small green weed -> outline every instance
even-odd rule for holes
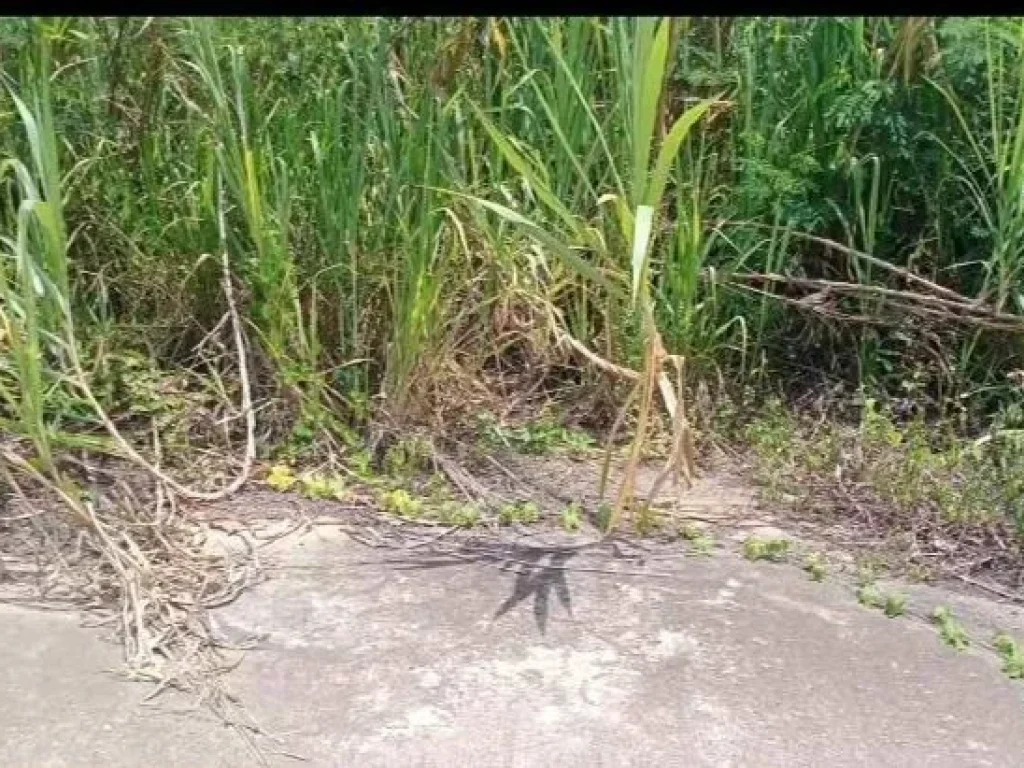
[[[383,492],[380,497],[380,501],[384,510],[399,517],[412,520],[418,519],[423,516],[424,509],[422,500],[412,497],[405,489],[395,489],[390,491]]]
[[[510,525],[516,523],[526,525],[536,523],[539,519],[540,510],[536,504],[532,502],[516,502],[512,503],[504,504],[499,511],[499,522],[504,525]]]
[[[758,561],[763,560],[777,563],[785,560],[789,550],[790,543],[787,539],[779,538],[763,539],[752,535],[743,544],[743,556],[750,561]]]
[[[970,638],[962,624],[956,621],[947,607],[941,606],[935,609],[932,618],[938,624],[941,636],[944,642],[958,651],[963,651],[967,649],[970,643]]]
[[[890,618],[896,618],[905,614],[906,597],[900,594],[887,594],[883,610],[886,616]]]
[[[903,615],[905,611],[906,599],[904,595],[897,593],[889,593],[881,591],[874,583],[863,583],[859,588],[857,594],[858,603],[868,608],[882,610],[887,617],[896,618]]]
[[[273,466],[266,480],[267,485],[274,490],[280,492],[286,492],[292,489],[298,481],[292,468],[283,464],[278,464]]]
[[[485,442],[496,447],[505,447],[524,454],[545,455],[561,449],[574,454],[583,454],[593,449],[597,443],[588,433],[568,428],[552,419],[542,419],[516,427],[507,427],[500,424],[492,414],[485,413],[478,416],[479,430]]]
[[[694,554],[705,556],[711,556],[715,545],[714,537],[706,533],[702,533],[688,540]]]
[[[428,467],[432,454],[431,445],[425,440],[418,437],[410,437],[398,441],[390,447],[385,454],[384,461],[384,470],[390,477],[405,478],[424,471]]]
[[[1024,679],[1024,648],[1010,636],[1004,633],[998,633],[993,640],[994,647],[1004,660],[1003,671],[1010,679]]]
[[[818,582],[823,582],[827,574],[827,566],[825,558],[821,553],[815,552],[808,556],[803,567],[813,581]]]
[[[860,586],[857,592],[857,598],[859,603],[865,607],[869,608],[880,609],[884,607],[885,603],[885,597],[875,584],[868,583]]]
[[[435,516],[439,522],[463,528],[472,528],[478,525],[481,520],[481,512],[474,504],[450,502],[441,505]]]
[[[569,532],[578,532],[582,524],[583,508],[579,502],[573,502],[562,510],[561,515],[561,520],[563,528]]]
[[[680,537],[686,541],[693,541],[699,538],[705,534],[705,529],[700,525],[689,522],[683,522],[677,527],[677,532]]]
[[[373,462],[371,454],[364,450],[359,450],[352,453],[348,458],[348,463],[351,470],[361,479],[369,482],[377,479],[373,467]]]
[[[343,479],[336,475],[311,474],[302,476],[300,480],[300,491],[303,496],[312,499],[325,499],[344,500],[347,490]]]

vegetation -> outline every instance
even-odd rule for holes
[[[157,594],[182,594],[180,583],[159,583],[123,531],[148,531],[166,563],[172,539],[111,506],[86,505],[80,456],[114,458],[142,470],[157,483],[156,499],[213,500],[238,489],[264,459],[271,487],[332,499],[348,493],[341,477],[400,480],[434,467],[437,445],[414,434],[453,438],[474,430],[487,443],[534,453],[591,451],[598,431],[611,443],[629,433],[628,464],[615,503],[597,510],[603,530],[632,508],[642,529],[657,527],[655,511],[634,499],[636,467],[670,431],[672,465],[688,476],[698,447],[713,429],[751,443],[765,487],[778,498],[809,505],[824,478],[865,488],[895,510],[930,515],[927,528],[976,526],[1019,562],[1024,544],[1024,345],[1024,201],[1024,21],[970,18],[576,19],[4,19],[0,31],[0,457],[5,487],[43,486],[96,541],[118,590],[155,616],[161,609],[139,597],[138,572]],[[417,494],[380,482],[379,502],[394,515],[420,519],[428,508]],[[495,511],[502,524],[536,521],[536,506],[520,502]],[[456,525],[474,526],[483,510],[449,505],[436,514]],[[776,560],[786,552],[765,541],[747,555]],[[713,540],[696,533],[693,549],[709,551]],[[562,525],[578,528],[579,514],[565,512]]]
[[[806,559],[803,567],[813,581],[823,582],[828,573],[827,562],[824,556],[820,552],[815,552],[808,555]]]
[[[940,605],[933,613],[933,619],[938,626],[943,641],[958,651],[964,651],[970,646],[970,639],[964,626],[954,618],[948,608]]]
[[[999,633],[992,642],[996,650],[1004,659],[1003,672],[1012,679],[1024,679],[1024,650],[1018,642],[1005,633]]]
[[[771,562],[784,562],[788,554],[790,545],[789,540],[782,538],[761,538],[752,535],[744,541],[743,554],[746,559],[753,561],[765,560]]]

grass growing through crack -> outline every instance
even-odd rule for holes
[[[1005,633],[998,633],[993,640],[993,646],[1003,659],[1003,671],[1010,679],[1024,679],[1024,649],[1021,644]]]
[[[776,563],[785,562],[790,548],[789,540],[782,538],[763,538],[752,536],[743,541],[743,556],[750,561],[766,561]]]
[[[803,566],[803,570],[808,573],[809,577],[816,582],[823,582],[827,575],[827,563],[823,554],[816,552],[808,555]]]
[[[906,604],[906,597],[900,593],[883,591],[876,583],[879,572],[884,566],[871,557],[860,558],[857,569],[857,579],[858,583],[857,598],[859,603],[865,607],[880,610],[889,618],[896,618],[905,614]]]
[[[703,556],[710,556],[713,552],[715,541],[713,536],[709,530],[702,526],[689,522],[683,522],[678,526],[677,531],[678,535],[688,544],[690,550],[695,554]]]
[[[958,651],[964,651],[970,646],[970,638],[964,626],[955,618],[947,607],[941,606],[936,608],[932,615],[933,621],[938,625],[941,638],[948,645]]]

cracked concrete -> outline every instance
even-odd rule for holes
[[[536,568],[518,576],[486,563],[439,557],[418,550],[404,554],[366,549],[329,526],[276,543],[264,556],[272,578],[214,616],[217,631],[229,639],[263,636],[230,679],[256,719],[314,766],[593,765],[780,766],[1024,766],[1024,686],[1002,676],[997,658],[981,649],[959,654],[942,645],[932,627],[912,619],[891,620],[859,606],[840,584],[814,584],[795,567],[748,563],[724,552],[710,558],[652,555],[645,564],[623,563],[600,551],[584,551],[556,568]],[[148,689],[120,682],[102,673],[118,661],[116,649],[66,615],[2,608],[0,619],[0,763],[6,766],[119,765],[244,766],[257,764],[234,734],[200,713],[171,715],[139,706]],[[535,551],[518,550],[518,561],[539,561]],[[271,756],[271,765],[290,765],[290,758]]]

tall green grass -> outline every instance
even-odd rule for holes
[[[60,405],[41,396],[15,408],[21,386],[46,393],[45,357],[34,371],[35,350],[60,323],[53,296],[67,297],[86,341],[111,338],[152,352],[166,367],[186,363],[188,343],[203,337],[224,313],[217,271],[199,257],[220,248],[217,221],[224,216],[234,271],[245,284],[242,307],[272,380],[301,394],[306,412],[347,419],[372,399],[397,413],[412,413],[418,398],[436,386],[443,356],[470,352],[485,361],[512,348],[497,316],[521,305],[549,306],[576,339],[616,363],[641,369],[655,336],[702,370],[776,386],[806,379],[808,369],[895,394],[914,376],[997,393],[985,407],[998,409],[1011,393],[1005,375],[1021,366],[1020,345],[1001,336],[942,331],[939,352],[951,365],[937,366],[904,338],[918,329],[846,327],[766,295],[724,289],[731,273],[770,273],[892,286],[890,276],[789,235],[804,232],[834,239],[1007,311],[1018,312],[1021,271],[1022,64],[1019,22],[998,20],[812,19],[319,19],[312,20],[64,19],[6,25],[0,33],[6,86],[0,105],[0,146],[7,163],[3,199],[6,416],[34,435]],[[54,291],[28,291],[32,270],[44,272]],[[880,308],[865,298],[847,314],[876,314]]]

